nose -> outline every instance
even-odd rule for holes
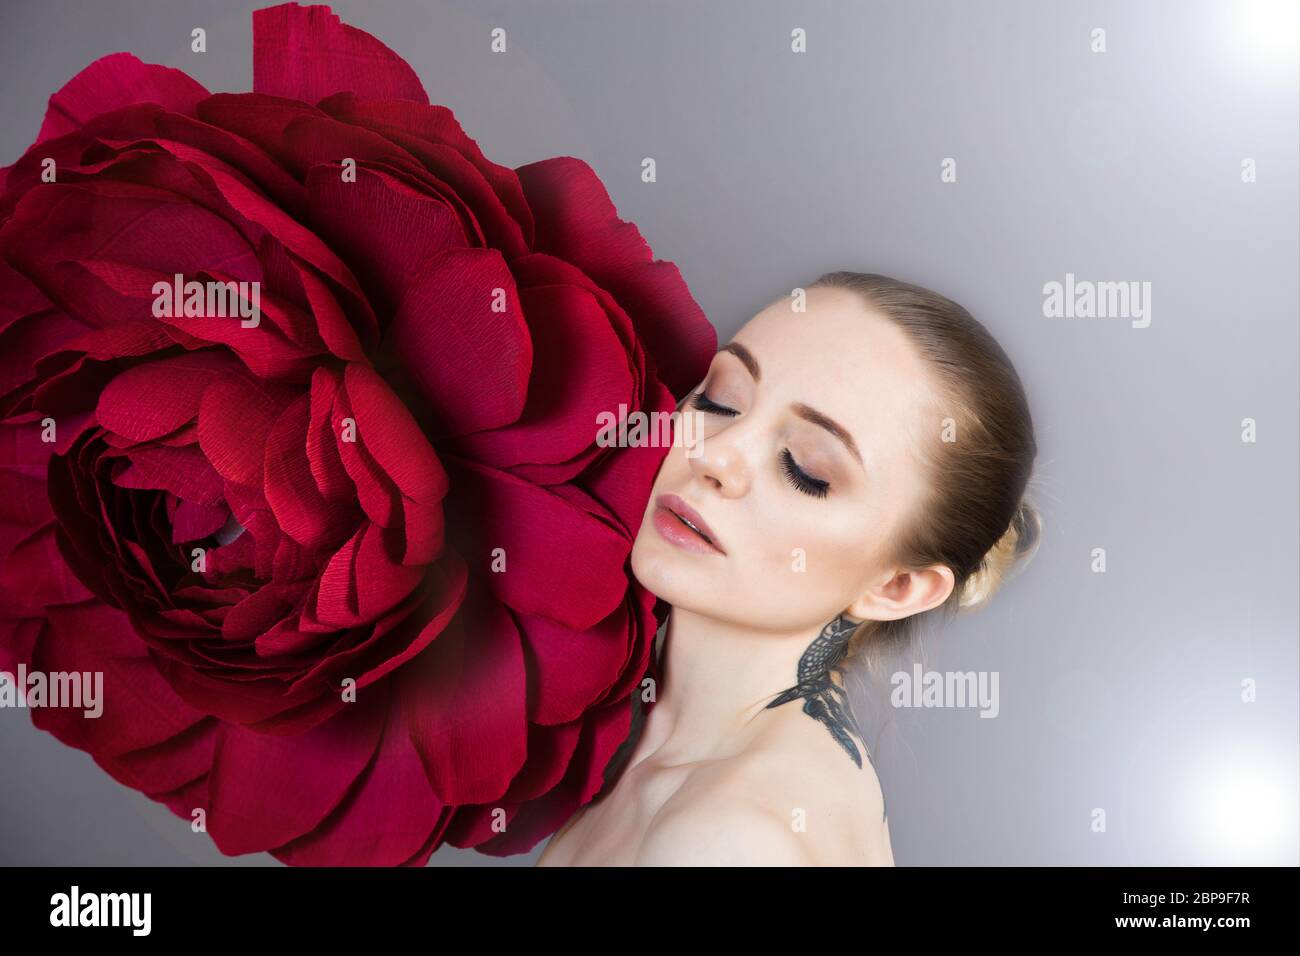
[[[746,458],[744,438],[746,431],[741,420],[713,429],[697,428],[694,440],[687,445],[687,459],[690,469],[701,482],[716,489],[725,497],[740,497],[747,492],[751,478],[750,464]]]

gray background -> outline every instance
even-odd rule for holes
[[[833,267],[883,272],[931,286],[968,306],[1006,346],[1027,384],[1042,451],[1030,492],[1045,513],[1045,542],[1033,562],[987,608],[927,640],[927,667],[1000,672],[1001,716],[989,721],[973,710],[898,710],[876,753],[899,865],[1298,863],[1297,633],[1298,527],[1298,81],[1295,49],[1268,57],[1239,37],[1242,3],[716,2],[521,2],[337,2],[335,11],[396,49],[495,162],[515,166],[556,154],[583,157],[603,178],[623,217],[636,221],[658,256],[676,261],[724,341],[765,302]],[[14,161],[37,135],[47,96],[93,58],[120,50],[185,70],[213,91],[251,88],[251,4],[223,2],[1,2],[0,7],[0,164]],[[0,710],[0,863],[276,863],[268,855],[231,860],[161,807],[113,781],[86,756],[31,728],[28,712]],[[1082,279],[1152,282],[1152,326],[1135,330],[1126,319],[1045,319],[1042,286],[1070,272]],[[434,865],[529,865],[540,852],[503,861],[449,848],[434,855]],[[506,27],[510,52],[489,54],[489,29]],[[192,27],[208,29],[208,53],[189,52]],[[789,53],[791,28],[807,29],[808,53]],[[1106,28],[1109,52],[1089,52],[1091,28]],[[957,158],[958,183],[940,184],[939,163]],[[656,157],[658,183],[640,182],[642,157]],[[1258,183],[1240,182],[1241,158],[1257,160]],[[1258,443],[1241,443],[1242,418],[1258,421]],[[1106,548],[1108,573],[1091,572],[1091,550]],[[1107,833],[1090,832],[1090,812],[1106,809]],[[1259,700],[1243,704],[1240,683],[1255,679]]]

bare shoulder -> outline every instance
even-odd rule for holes
[[[802,724],[796,722],[792,734],[775,734],[773,740],[752,755],[751,775],[765,779],[764,800],[770,811],[784,817],[788,825],[807,835],[808,845],[820,864],[835,866],[893,866],[883,790],[874,766],[865,751],[859,747],[860,766],[821,725],[809,719]]]
[[[664,810],[647,831],[636,860],[638,865],[651,866],[810,866],[816,863],[806,844],[793,829],[759,801],[730,788],[711,787],[696,792],[693,799]]]
[[[809,720],[807,728],[793,722],[736,757],[698,769],[661,810],[644,836],[638,862],[648,865],[819,865],[834,866],[893,865],[882,790],[871,761],[864,759],[859,768],[821,726]]]

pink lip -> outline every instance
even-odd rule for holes
[[[699,513],[678,496],[664,493],[656,498],[655,505],[654,525],[664,538],[682,548],[700,553],[719,555],[727,553],[717,543],[716,536]],[[704,536],[687,526],[682,519],[694,525]]]

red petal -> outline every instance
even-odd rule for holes
[[[404,544],[403,563],[408,565],[425,564],[434,559],[441,550],[443,542],[443,516],[441,502],[448,489],[448,478],[440,461],[408,410],[379,375],[367,366],[353,363],[344,370],[344,386],[348,405],[355,420],[357,442],[363,446],[383,474],[385,483],[396,487],[401,496],[402,531]]]
[[[223,506],[211,507],[182,500],[177,507],[173,519],[172,544],[178,544],[203,539],[215,533],[225,525],[229,515],[228,509]]]
[[[590,801],[603,785],[605,769],[618,748],[627,738],[631,720],[631,701],[620,701],[591,713],[584,722],[582,735],[563,782],[543,797],[526,802],[510,815],[507,830],[484,840],[482,833],[467,833],[460,827],[459,813],[448,831],[447,842],[457,846],[473,845],[478,852],[494,856],[508,856],[531,851],[537,843],[557,830],[581,806]]]
[[[492,162],[485,157],[475,141],[467,135],[449,108],[439,105],[421,105],[406,101],[361,100],[349,93],[341,93],[321,102],[320,108],[335,118],[374,130],[415,156],[469,206],[493,247],[499,248],[510,258],[531,249],[533,242],[533,218],[517,176],[512,169]]]
[[[401,57],[368,33],[346,25],[327,6],[290,3],[253,12],[254,91],[313,103],[335,92],[348,90],[369,99],[406,99],[428,104],[428,97],[414,71]]]
[[[379,695],[363,696],[334,716],[304,733],[284,736],[257,733],[235,725],[226,725],[215,755],[211,779],[211,808],[208,819],[209,831],[221,852],[232,855],[273,849],[309,832],[322,823],[343,800],[374,757],[384,723],[384,701]]]
[[[529,720],[545,724],[558,724],[578,719],[593,703],[597,702],[622,674],[628,662],[632,635],[625,602],[597,626],[576,632],[545,618],[520,614],[518,620],[530,666],[532,692]]]
[[[497,602],[480,597],[471,604],[469,598],[452,624],[417,658],[400,671],[401,699],[413,743],[419,752],[433,790],[447,804],[480,803],[501,798],[525,760],[527,733],[525,712],[526,680],[518,633],[508,612]]]
[[[157,673],[145,643],[135,634],[127,615],[100,603],[92,602],[50,609],[48,628],[36,645],[31,666],[45,672],[103,672],[102,715],[88,720],[80,709],[50,707],[33,709],[33,722],[67,744],[97,755],[118,755],[161,745],[190,729],[205,717],[180,699]]]
[[[324,499],[317,488],[307,459],[306,436],[310,412],[310,395],[304,394],[284,411],[271,429],[266,441],[264,494],[282,530],[305,547],[316,549],[329,549],[346,539],[355,524],[352,519],[353,509],[344,501]]]
[[[633,538],[638,534],[646,512],[651,491],[661,463],[669,451],[668,447],[647,444],[617,449],[583,475],[582,485],[616,515]],[[663,414],[672,413],[677,403],[664,386],[656,381],[649,388],[645,410]]]
[[[349,264],[380,312],[397,310],[411,285],[418,279],[426,261],[443,250],[463,248],[471,244],[459,219],[444,199],[414,187],[409,180],[387,168],[381,169],[358,165],[355,182],[342,182],[338,166],[314,164],[307,174],[312,226]]]
[[[239,367],[229,356],[208,351],[162,359],[133,367],[117,375],[100,394],[96,414],[101,426],[135,442],[144,442],[164,436],[193,420],[198,412],[204,389],[222,372]]]
[[[355,494],[355,489],[341,459],[335,427],[334,403],[340,381],[338,373],[322,366],[313,373],[310,394],[310,419],[307,438],[307,453],[313,477],[322,495],[327,498],[342,498]]]
[[[0,583],[27,607],[38,608],[46,605],[67,604],[89,599],[93,596],[76,577],[63,558],[56,541],[56,524],[51,522],[17,543],[5,558]],[[17,607],[5,607],[6,617],[17,611]]]
[[[555,157],[523,166],[517,170],[536,220],[536,249],[575,264],[614,296],[631,317],[669,388],[677,395],[690,390],[704,377],[717,347],[716,332],[691,295],[675,264],[654,258],[651,249],[635,225],[620,218],[604,186],[589,165],[573,157]]]
[[[131,467],[113,477],[113,483],[121,488],[165,490],[185,500],[212,507],[221,504],[224,487],[220,478],[196,445],[174,447],[153,445],[134,448],[129,452]]]
[[[524,409],[534,357],[532,341],[510,270],[496,250],[456,249],[438,254],[424,264],[413,286],[409,288],[388,332],[388,344],[436,420],[430,425],[435,434],[453,435],[501,427],[517,420]],[[503,289],[504,311],[493,311],[496,289]]]
[[[457,451],[480,462],[502,468],[523,464],[566,462],[596,445],[602,414],[639,410],[628,354],[596,300],[582,289],[560,285],[525,289],[521,293],[533,342],[532,371],[526,407],[514,424],[462,437],[456,443]],[[478,380],[457,383],[457,400],[479,402]],[[425,354],[420,351],[402,349],[403,353]],[[490,395],[498,390],[487,385]]]
[[[436,826],[443,807],[432,792],[420,758],[412,744],[397,707],[393,705],[376,758],[363,773],[352,792],[322,825],[272,854],[283,863],[295,866],[390,866],[400,864],[421,849]]]
[[[225,479],[244,485],[260,488],[263,484],[265,453],[270,432],[277,417],[283,409],[281,402],[243,376],[225,375],[217,379],[203,391],[198,416],[198,441],[203,452],[217,472]]]
[[[80,72],[52,97],[36,143],[76,130],[96,115],[136,103],[149,102],[159,103],[170,110],[192,116],[197,102],[209,95],[207,90],[180,70],[144,63],[130,53],[114,53],[95,61]]]
[[[497,596],[515,611],[545,616],[578,631],[592,626],[616,610],[629,588],[624,564],[631,547],[630,540],[603,521],[551,491],[496,470],[458,459],[454,496],[448,502],[448,513],[459,520],[463,539],[457,541],[471,568],[484,571],[492,566],[494,549],[504,549],[506,571],[485,575]]]

